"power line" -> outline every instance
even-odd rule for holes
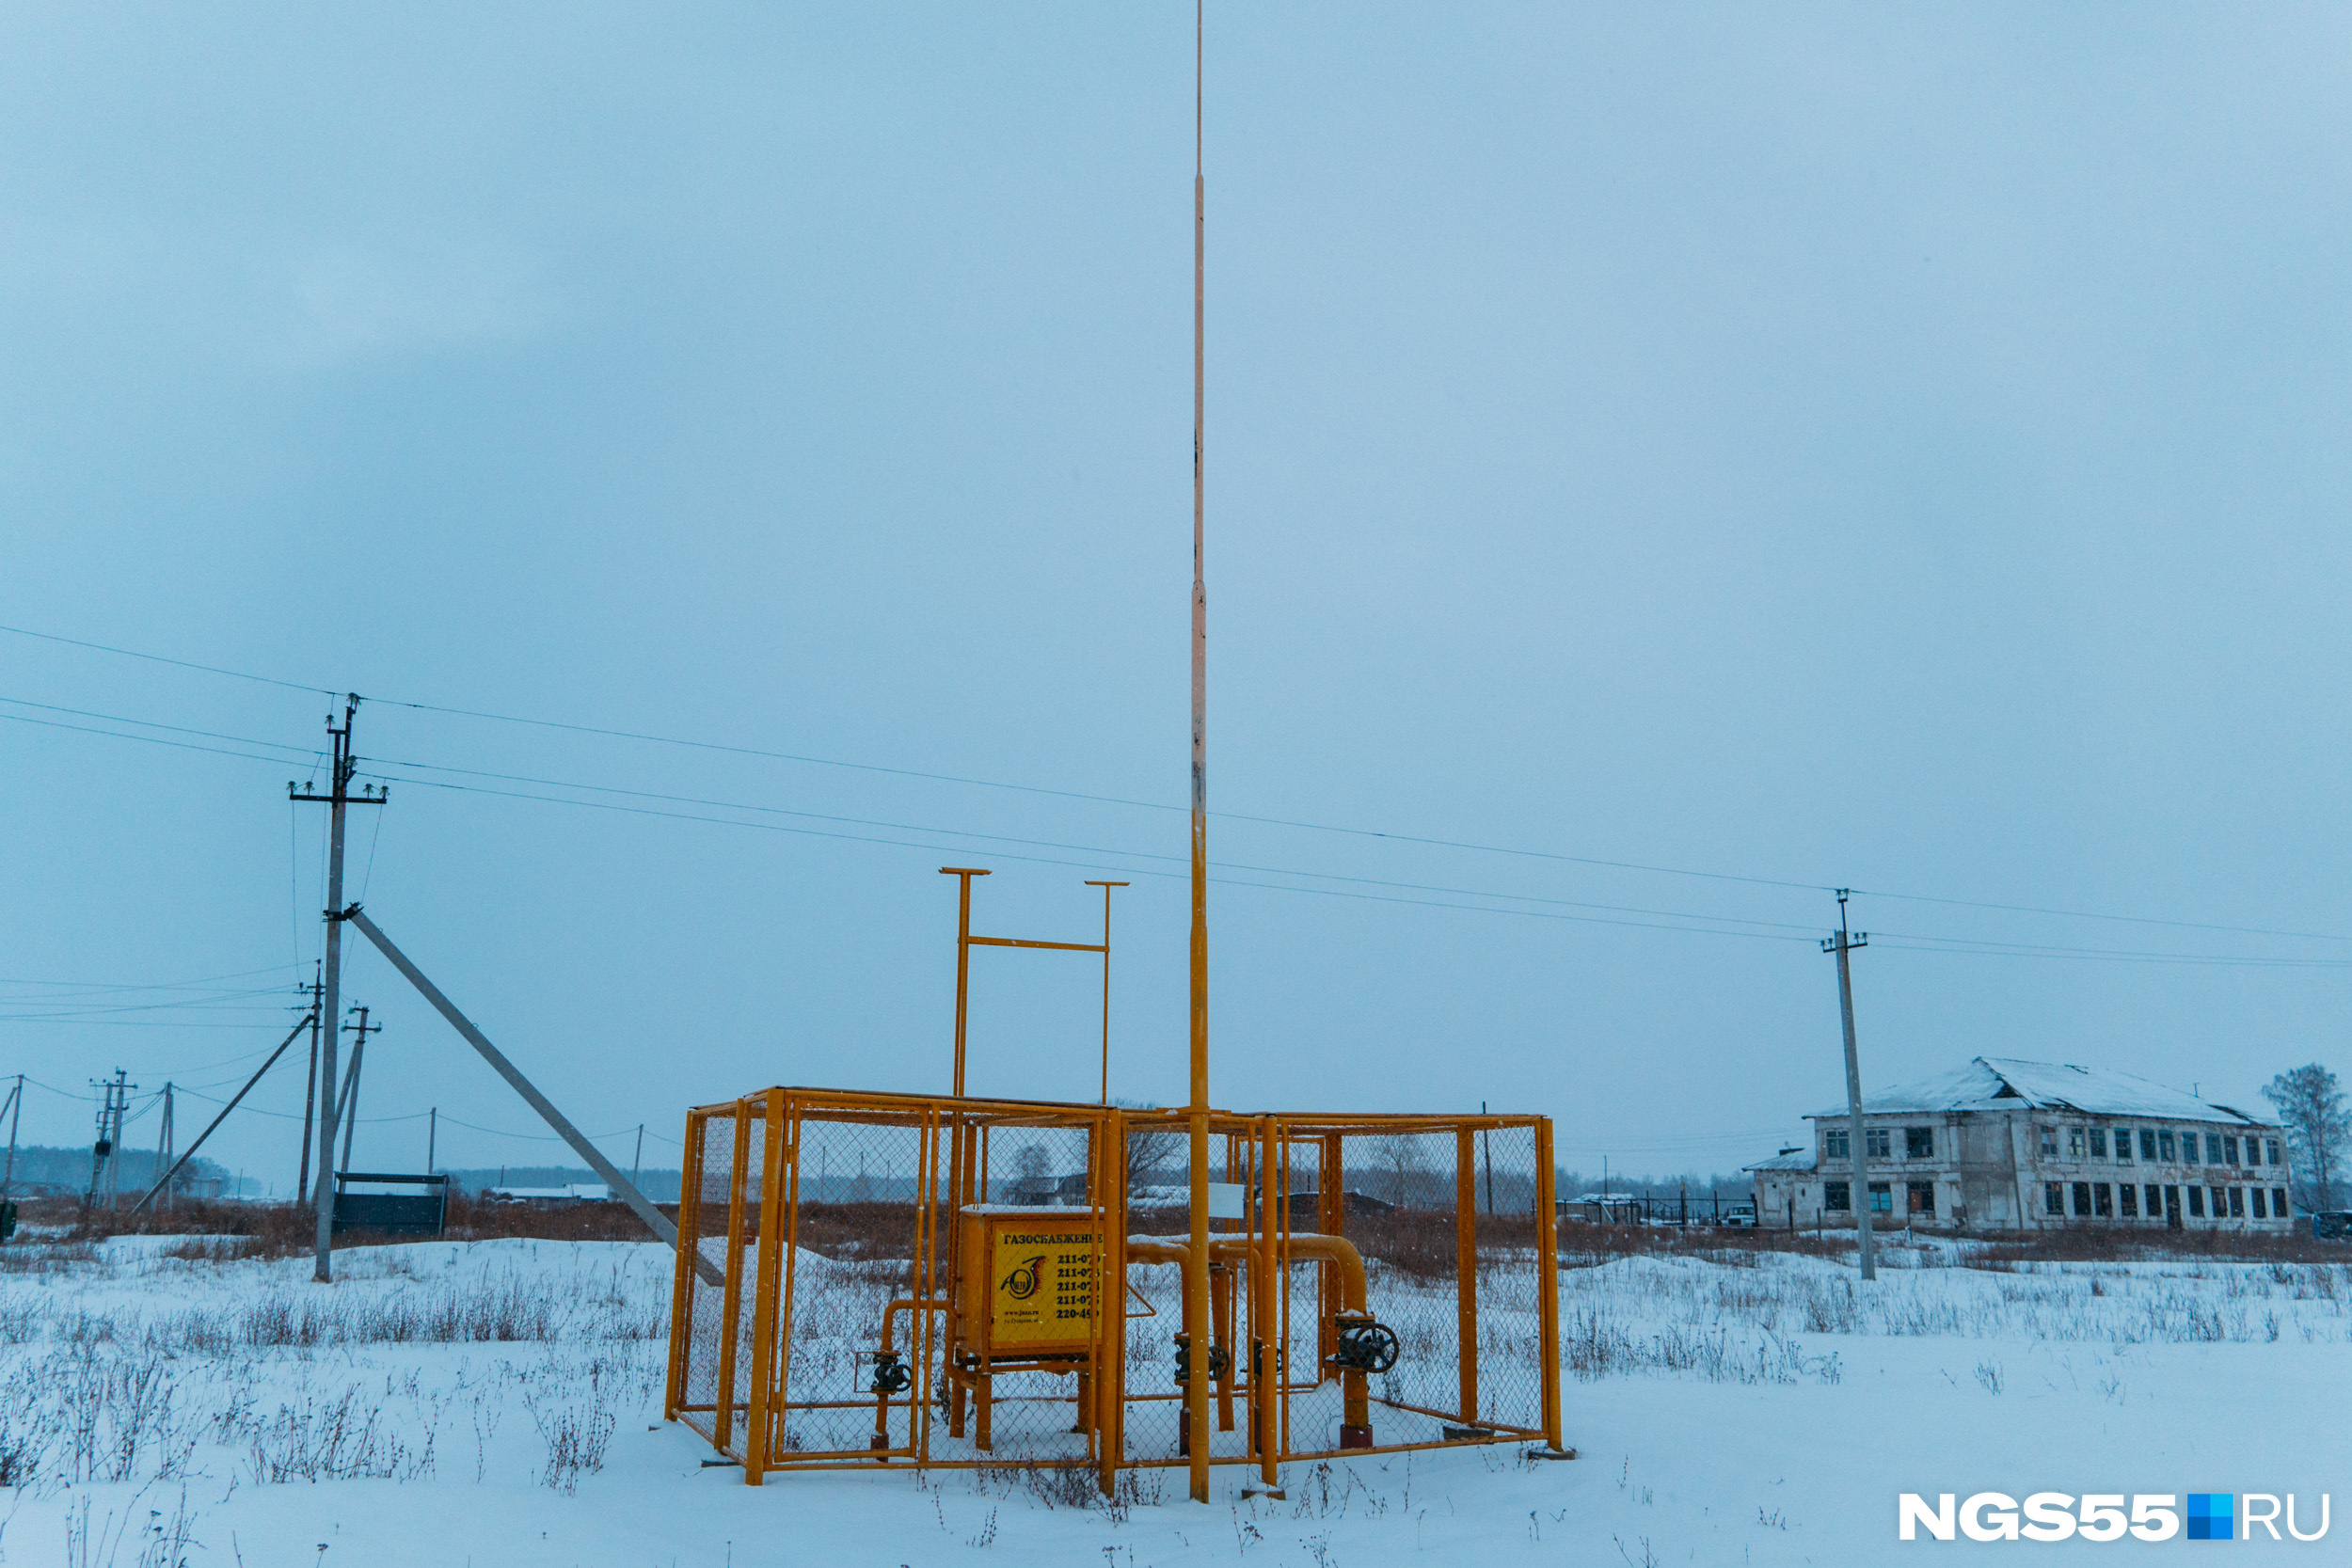
[[[193,1010],[238,1010],[229,1005],[250,997],[278,994],[278,987],[222,994],[207,1000],[180,1000],[145,1003],[126,1003],[110,1006],[80,1007],[47,1013],[0,1014],[0,1018],[29,1020],[177,1009]],[[28,1002],[71,999],[20,999]]]
[[[1813,942],[1814,925],[1756,921],[1684,911],[1649,911],[1666,920],[1713,923],[1672,925],[1649,921],[1560,913],[1546,910],[1513,909],[1219,877],[1211,879],[1220,885],[1532,918],[1795,942]],[[1972,939],[1909,936],[1901,943],[1943,943],[1932,950],[1998,957],[2074,958],[2211,966],[2352,968],[2352,959],[2292,958],[2224,955],[2180,955],[2127,950],[2044,947],[2028,944],[1972,943]],[[521,792],[423,779],[403,779],[415,785],[672,819],[929,850],[942,847],[900,840]],[[1454,890],[1281,868],[1246,867],[1217,862],[1221,867],[1270,874],[1348,881],[1494,899],[1561,904],[1574,902],[1480,890]],[[1000,858],[1034,863],[1097,869],[1103,863],[1000,852]],[[906,831],[1030,844],[1041,842],[910,826]],[[1090,851],[1127,860],[1172,860],[1176,857],[1129,850],[1103,849]],[[1184,874],[1120,864],[1129,875],[1181,880]],[[1725,929],[1733,926],[1773,927],[1779,930]],[[1624,909],[1618,906],[1577,905],[1581,908]],[[1089,847],[1067,846],[1085,853]]]
[[[180,749],[282,765],[286,759],[168,739],[156,736],[130,735],[56,721],[36,719],[26,715],[0,714],[0,720],[26,724],[174,747]],[[277,743],[255,741],[255,745],[273,745]]]
[[[381,766],[419,768],[552,787],[830,822],[1110,856],[1181,863],[1184,856],[977,832],[747,803],[408,762],[370,759]],[[1361,883],[1367,885],[1623,912],[1762,927],[1809,933],[1817,929],[1813,924],[1764,921],[1479,890],[1447,887],[1243,863],[1216,862],[1219,869]],[[378,773],[368,776],[433,787],[458,788],[437,781]],[[578,804],[549,797],[517,795],[514,798]]]
[[[289,963],[266,966],[258,969],[173,982],[107,982],[0,977],[0,984],[83,988],[94,993],[159,990],[195,989],[218,981],[246,978],[258,974],[278,973],[299,966]]]
[[[712,752],[1126,807],[1168,812],[1187,809],[1168,803],[852,761],[717,742],[396,699],[376,699],[378,704],[425,712]],[[1665,875],[1804,892],[1834,892],[1831,884],[1758,877],[1358,828],[1297,819],[1219,812],[1222,819],[1420,846],[1540,860],[1655,875]],[[1853,891],[1868,897],[1991,911],[2229,933],[2351,942],[2352,936],[2161,918],[1902,893],[1883,889],[1857,888]],[[1,632],[306,692],[334,695],[328,689],[19,627],[0,626]],[[304,751],[284,744],[34,704],[19,699],[0,699],[39,707],[287,752]],[[262,761],[281,761],[151,736],[129,736],[17,715],[0,715],[20,721],[164,744]],[[958,836],[991,837],[941,829],[900,829]],[[1729,917],[1688,915],[1679,918],[1722,920]]]
[[[1019,844],[1041,847],[1061,848],[1074,852],[1173,862],[1181,858],[1146,851],[1112,849],[959,830],[920,825],[893,823],[797,811],[792,809],[735,802],[711,800],[610,786],[572,784],[561,781],[547,781],[466,768],[404,761],[399,759],[370,758],[376,766],[457,773],[474,777],[484,777],[514,782],[535,783],[550,787],[627,795],[642,799],[671,800],[678,803],[705,805],[715,809],[746,811],[856,825],[870,825],[897,832],[915,832],[946,837],[962,838],[998,844]],[[937,846],[914,844],[899,840],[883,839],[866,835],[823,832],[818,830],[785,828],[779,825],[749,823],[689,813],[660,811],[639,807],[628,807],[610,802],[579,800],[510,790],[492,789],[484,786],[460,784],[442,780],[422,779],[371,771],[367,776],[381,779],[397,779],[401,782],[445,790],[483,794],[506,798],[579,806],[646,816],[740,827],[760,828],[798,834],[914,848],[931,849]],[[1399,887],[1421,891],[1448,892],[1463,896],[1477,896],[1597,909],[1621,909],[1626,907],[1581,904],[1576,901],[1543,898],[1536,895],[1524,895],[1478,890],[1458,890],[1349,877],[1343,874],[1330,874],[1279,867],[1236,865],[1230,868],[1248,870],[1263,874],[1368,882],[1374,885]],[[168,745],[234,756],[245,756],[246,760],[278,762],[282,759],[226,752],[219,749],[167,740],[158,736],[127,735],[55,721],[30,719],[21,715],[0,714],[1,719],[107,736],[111,737]],[[1774,927],[1789,930],[1811,930],[1811,927],[1788,923],[1749,921],[1739,917],[1719,916],[1694,912],[1635,911],[1657,914],[1664,918],[1711,922],[1721,925],[1743,925]],[[245,737],[219,736],[207,732],[182,729],[176,726],[153,726],[173,729],[177,732],[206,735],[210,738],[228,739],[238,743],[262,746],[278,744]],[[1092,863],[1009,854],[1003,858],[1020,860],[1032,863],[1086,866]],[[147,721],[120,719],[116,716],[83,712],[79,710],[57,710],[74,712],[81,716],[97,718],[110,721],[143,723]],[[1597,923],[1645,926],[1645,922],[1616,922],[1603,921]],[[1574,862],[1578,857],[1545,856],[1551,859]],[[1404,840],[1400,841],[1435,844],[1444,842],[1434,840]],[[1758,879],[1723,877],[1724,880],[1752,881]],[[1230,885],[1255,886],[1273,886],[1235,881]],[[1105,800],[1110,798],[1071,796],[1074,798]],[[1370,837],[1401,837],[1397,835],[1366,833]],[[1039,791],[1039,793],[1069,795],[1067,791]],[[1770,885],[1798,887],[1805,884],[1774,883]],[[1581,863],[1607,864],[1619,863],[1588,861]],[[1650,927],[1649,928],[1680,929],[1677,927]],[[1326,831],[1353,832],[1359,831],[1331,829]],[[426,705],[404,704],[399,705],[422,707]],[[987,781],[961,780],[953,782],[982,783]],[[1414,900],[1384,900],[1393,902],[1422,902]],[[947,778],[944,775],[919,775],[924,777]],[[1126,804],[1147,804],[1143,802],[1112,802]],[[724,750],[744,750],[740,748],[715,748]],[[1274,819],[1241,818],[1245,820],[1270,820]],[[0,703],[17,699],[0,698]],[[781,755],[781,753],[755,753],[765,755]],[[1005,785],[1009,788],[1025,788],[1029,787]],[[884,768],[880,771],[905,771]],[[676,742],[680,744],[701,744],[689,742]],[[1429,907],[1451,907],[1431,904]],[[535,722],[528,721],[516,721],[519,722]],[[1,631],[14,628],[0,627]],[[866,766],[844,764],[840,766]]]
[[[1304,887],[1229,877],[1212,879],[1222,885],[1422,907],[1661,930],[1788,942],[1812,941],[1810,935],[1782,934],[1813,931],[1810,924],[1759,921],[1692,911],[1645,911],[1637,907],[1597,905],[1486,890],[1455,889],[1288,868],[1255,866],[1218,863],[1221,869],[1252,871],[1257,874],[1339,881],[1478,898],[1657,915],[1653,920],[1613,918],[1604,914],[1566,914],[1549,910],[1513,909],[1321,887]],[[1918,943],[1925,950],[1992,956],[2247,967],[2344,967],[2347,960],[2278,958],[2231,955],[2178,954],[1998,943],[1958,938],[1909,936],[1902,944]],[[930,851],[943,847],[899,839],[645,807],[453,783],[449,781],[372,773],[370,777],[388,778],[424,787],[657,817]],[[1139,859],[1172,862],[1178,858],[1152,852],[1082,846],[920,825],[878,823],[871,825],[943,837],[972,839],[996,844],[1017,844],[1109,857],[1105,860],[1080,861],[996,850],[1001,859],[1093,870],[1110,863],[1133,876],[1170,879],[1181,875],[1126,863]],[[839,817],[782,808],[664,795],[654,792],[548,781],[548,786],[707,805],[714,809],[745,811],[863,825],[867,819]],[[2144,923],[2251,934],[2311,938],[2317,940],[2348,940],[2323,934],[2152,921]],[[516,776],[389,759],[374,759],[379,766],[456,772],[481,777],[521,779]],[[86,732],[202,751],[218,750],[150,736],[92,730]],[[1361,836],[1396,838],[1401,841],[1462,847],[1486,847],[1359,831],[1331,829],[1335,832],[1361,832]],[[1629,865],[1532,851],[1498,850],[1594,864]],[[17,715],[0,714],[0,719],[48,724],[53,721],[25,719]],[[1718,874],[1705,874],[1727,881],[1761,881]],[[2026,906],[2004,906],[2013,912],[2039,912]],[[248,756],[246,760],[278,762],[282,759]],[[1965,907],[1967,900],[1935,900]],[[1810,884],[1771,883],[1777,886],[1806,887]],[[85,726],[53,724],[56,727],[80,730]]]
[[[261,675],[27,629],[0,626],[0,631],[34,639],[287,689],[333,696],[330,690]]]

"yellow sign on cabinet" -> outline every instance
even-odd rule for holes
[[[1096,1235],[1090,1230],[1007,1225],[993,1229],[992,1254],[992,1303],[991,1343],[997,1347],[1084,1346],[1092,1334]]]

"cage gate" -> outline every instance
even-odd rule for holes
[[[1208,1355],[1210,1463],[1259,1465],[1270,1484],[1280,1463],[1358,1451],[1518,1441],[1559,1447],[1561,1422],[1550,1127],[1541,1117],[1213,1116],[1211,1178],[1230,1189],[1209,1242],[1209,1323],[1183,1323],[1189,1248],[1184,1113],[1094,1105],[776,1087],[689,1112],[665,1409],[741,1465],[751,1484],[780,1467],[1088,1465],[1108,1494],[1120,1468],[1187,1464],[1186,1377],[1193,1354]]]

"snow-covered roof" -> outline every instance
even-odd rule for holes
[[[1818,1167],[1816,1158],[1812,1149],[1798,1149],[1741,1167],[1746,1172],[1797,1172],[1811,1171]]]
[[[1979,1056],[1963,1067],[1864,1096],[1865,1115],[2000,1110],[2025,1106],[2090,1116],[2226,1122],[2274,1127],[2276,1120],[2206,1101],[2195,1096],[2118,1069]],[[1811,1115],[1810,1120],[1842,1117],[1849,1113],[1843,1104]]]

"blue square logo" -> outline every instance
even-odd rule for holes
[[[2233,1494],[2188,1494],[2186,1500],[2186,1538],[2190,1540],[2230,1540],[2234,1538]]]

